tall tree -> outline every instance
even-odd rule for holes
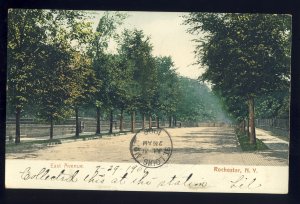
[[[121,46],[119,51],[120,55],[124,56],[130,63],[133,78],[132,83],[132,88],[130,89],[131,101],[132,101],[131,105],[132,115],[135,114],[135,110],[139,110],[141,112],[143,120],[143,129],[144,127],[146,114],[150,117],[153,111],[153,107],[155,103],[155,95],[157,87],[157,68],[155,64],[155,60],[152,54],[152,46],[150,43],[150,38],[144,35],[143,31],[139,30],[135,30],[131,31],[127,30],[123,33],[123,37],[121,42]],[[132,123],[132,127],[134,126]]]
[[[289,83],[290,74],[289,70],[290,66],[290,40],[291,18],[287,15],[278,15],[274,14],[270,15],[258,14],[224,14],[202,13],[192,13],[185,18],[185,23],[190,25],[189,33],[196,34],[202,33],[202,38],[195,40],[199,44],[196,48],[196,53],[199,58],[198,63],[207,67],[202,79],[209,81],[213,84],[213,89],[221,92],[225,90],[230,91],[230,96],[237,96],[247,100],[250,123],[251,128],[250,143],[255,144],[256,140],[254,118],[254,99],[264,94],[285,88]]]
[[[55,121],[63,118],[71,113],[68,101],[72,98],[74,102],[78,102],[80,97],[74,93],[80,89],[82,84],[77,72],[77,66],[73,66],[77,56],[73,53],[79,52],[84,49],[82,46],[86,38],[90,33],[90,25],[85,23],[84,21],[86,17],[84,13],[79,11],[63,10],[45,10],[47,20],[45,24],[46,28],[47,37],[44,43],[43,50],[44,57],[35,57],[38,61],[38,65],[36,69],[36,80],[34,80],[38,108],[37,115],[50,123],[50,138],[53,139],[53,125]],[[75,83],[73,78],[79,79]],[[77,104],[72,104],[75,108]]]
[[[108,53],[109,42],[113,40],[118,40],[119,36],[117,32],[118,27],[122,24],[124,20],[127,16],[125,14],[117,12],[112,13],[106,12],[100,19],[95,32],[94,31],[92,39],[89,48],[89,55],[92,59],[92,66],[95,71],[97,81],[100,83],[97,90],[96,94],[94,96],[94,104],[96,108],[96,119],[97,123],[96,128],[96,134],[100,134],[101,131],[100,126],[101,109],[105,108],[110,107],[108,100],[108,93],[105,91],[108,91],[108,84],[111,84],[107,81],[107,77],[110,71],[109,69],[113,69],[112,67],[108,67],[112,64],[112,55]],[[111,119],[110,129],[112,132],[112,117]]]
[[[72,107],[75,113],[75,121],[76,127],[75,136],[79,138],[80,127],[79,118],[79,107],[83,107],[87,104],[91,103],[92,99],[98,88],[101,83],[97,81],[94,70],[92,69],[91,60],[90,58],[82,53],[76,52],[73,57],[73,61],[71,65],[72,73],[71,82],[68,84],[69,86],[70,97],[68,99],[66,103]]]
[[[100,96],[103,108],[108,112],[109,118],[109,133],[112,134],[113,130],[114,117],[114,112],[118,106],[118,101],[119,103],[121,99],[119,98],[121,94],[120,95],[119,84],[119,77],[118,56],[116,55],[110,54],[106,54],[105,56],[105,60],[102,60],[102,64],[101,68],[98,73],[98,77],[103,80],[103,85],[101,91]]]
[[[155,111],[157,116],[157,121],[159,127],[159,118],[165,116],[169,117],[169,126],[173,126],[172,125],[170,121],[172,121],[172,117],[175,113],[179,100],[180,91],[179,86],[179,79],[175,71],[174,64],[171,57],[170,56],[168,57],[157,57],[156,60],[156,65],[158,70],[157,75],[158,73],[157,79],[158,77],[158,87],[156,91],[158,96],[157,105],[156,103],[157,110]]]
[[[47,20],[46,18],[48,14],[42,10],[18,9],[10,9],[8,12],[8,34],[7,57],[7,94],[8,106],[15,111],[16,119],[16,127],[15,144],[20,143],[20,124],[21,112],[28,103],[28,101],[31,97],[33,90],[34,69],[36,65],[35,55],[36,56],[41,54],[40,47],[47,37],[45,25]]]
[[[72,82],[72,71],[69,66],[71,55],[70,57],[69,53],[61,49],[54,47],[48,46],[45,47],[44,56],[45,58],[41,60],[38,64],[40,68],[36,70],[36,80],[34,81],[35,89],[35,103],[37,107],[37,116],[45,120],[50,123],[50,139],[52,139],[54,134],[53,130],[55,121],[62,119],[70,114],[70,110],[66,103],[66,102],[70,96],[69,84]]]
[[[67,87],[68,78],[67,74],[71,74],[70,64],[72,57],[70,53],[80,47],[75,45],[79,45],[84,36],[89,35],[89,31],[83,28],[85,25],[84,19],[85,15],[81,12],[68,10],[47,10],[25,9],[14,9],[9,11],[8,26],[8,96],[9,104],[13,106],[16,110],[16,143],[20,143],[20,113],[30,98],[32,100],[30,105],[35,105],[39,111],[38,115],[49,121],[51,125],[50,130],[51,139],[53,135],[53,118],[59,118],[64,111],[58,109],[65,109],[64,102],[68,98]]]
[[[132,111],[132,103],[131,105],[132,99],[132,86],[131,88],[133,78],[132,67],[130,63],[124,56],[119,54],[117,57],[117,66],[115,69],[116,79],[115,77],[116,92],[115,90],[116,98],[115,105],[120,111],[119,124],[120,122],[119,127],[120,131],[123,131],[124,127],[123,122],[124,124],[124,113],[128,111]]]

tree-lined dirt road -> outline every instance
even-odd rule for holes
[[[173,143],[173,154],[167,163],[180,164],[221,164],[244,165],[288,165],[288,144],[280,147],[285,149],[280,151],[276,149],[272,149],[264,151],[254,152],[242,152],[232,128],[222,127],[197,127],[193,128],[167,128],[166,130],[170,133]],[[55,146],[28,153],[10,153],[6,154],[6,159],[24,159],[47,160],[59,160],[82,161],[115,162],[135,162],[130,153],[129,149],[130,145],[130,141],[134,134],[128,134],[119,136],[106,136],[97,140],[79,141],[60,144]],[[265,133],[257,132],[260,139],[266,138],[264,142],[268,141],[274,137]],[[273,141],[278,143],[282,142],[278,139]]]

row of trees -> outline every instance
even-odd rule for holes
[[[151,125],[151,119],[155,118],[158,124],[161,117],[169,117],[170,123],[174,120],[188,120],[215,119],[216,114],[211,105],[207,109],[199,91],[209,96],[209,91],[206,86],[195,81],[177,76],[171,56],[153,57],[152,52],[152,46],[149,39],[141,30],[124,30],[120,36],[117,31],[127,16],[120,13],[106,13],[101,17],[95,32],[88,20],[90,16],[81,11],[13,9],[8,14],[8,55],[7,98],[8,110],[12,110],[15,114],[16,120],[16,143],[20,143],[20,121],[21,115],[24,111],[35,117],[40,118],[50,123],[50,138],[53,139],[53,127],[55,122],[74,115],[76,119],[76,136],[79,136],[79,118],[80,109],[94,108],[97,122],[96,135],[101,133],[100,117],[104,114],[109,115],[110,123],[109,133],[112,133],[114,112],[120,111],[120,131],[123,131],[123,123],[124,113],[131,114],[131,131],[135,132],[135,120],[137,111],[142,115],[144,129],[147,116]],[[109,44],[113,39],[118,44],[117,53],[108,52]]]
[[[88,53],[86,51],[92,38],[89,34],[92,32],[91,25],[85,21],[86,17],[83,13],[75,11],[40,10],[20,9],[14,9],[8,11],[8,44],[7,51],[8,55],[7,84],[7,100],[9,108],[15,111],[16,119],[16,135],[15,142],[20,143],[20,123],[21,113],[26,109],[36,113],[36,116],[44,119],[51,124],[50,133],[50,137],[53,138],[53,122],[60,119],[71,113],[71,108],[77,112],[79,104],[93,93],[96,85],[95,81],[88,79],[95,79],[94,73],[90,67],[91,59],[86,57]],[[87,89],[83,86],[87,83],[95,83],[95,86]],[[75,129],[79,130],[77,123]]]
[[[251,144],[255,144],[256,140],[254,116],[255,111],[259,117],[283,117],[288,118],[289,110],[289,99],[291,39],[291,17],[287,15],[245,14],[227,14],[205,13],[191,13],[185,17],[185,23],[190,26],[189,32],[193,34],[203,36],[196,39],[197,46],[195,51],[198,58],[197,63],[205,67],[205,72],[200,78],[211,83],[213,91],[221,98],[225,107],[231,115],[239,123],[248,118],[251,130],[249,136]],[[256,99],[256,112],[254,103]]]

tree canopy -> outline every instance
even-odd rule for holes
[[[76,130],[75,135],[79,137],[79,115],[90,108],[97,121],[96,134],[101,134],[100,125],[101,118],[109,119],[109,132],[113,133],[113,123],[119,118],[120,128],[123,132],[123,121],[126,116],[131,116],[131,131],[135,132],[135,118],[143,119],[143,129],[147,117],[149,121],[149,128],[152,128],[152,120],[155,119],[158,127],[160,120],[169,120],[169,127],[173,126],[177,122],[229,121],[222,110],[221,105],[238,121],[245,119],[251,110],[246,106],[256,97],[258,116],[271,116],[286,115],[288,97],[286,93],[289,83],[289,70],[290,44],[289,17],[279,15],[221,14],[191,13],[184,21],[191,26],[190,32],[194,34],[204,32],[203,38],[196,39],[198,63],[206,69],[201,79],[211,82],[213,92],[205,83],[179,75],[174,61],[171,56],[154,56],[151,39],[143,30],[133,29],[118,30],[126,19],[127,15],[117,12],[105,12],[94,29],[88,20],[89,16],[82,11],[13,9],[9,11],[8,50],[8,107],[16,112],[16,123],[20,125],[21,113],[29,112],[34,116],[50,123],[50,138],[53,138],[53,125],[58,121],[75,116]],[[115,52],[108,49],[112,43],[116,46]],[[16,130],[16,142],[19,142],[20,131]],[[266,111],[270,106],[272,111]]]
[[[197,46],[195,52],[198,59],[197,63],[205,67],[205,72],[201,77],[202,80],[211,82],[213,90],[217,92],[222,97],[227,105],[229,110],[237,117],[244,115],[244,110],[240,109],[241,111],[232,110],[231,106],[242,101],[248,101],[249,110],[248,110],[251,126],[251,133],[250,142],[255,144],[254,107],[254,98],[263,96],[278,91],[289,91],[290,72],[291,26],[291,17],[287,15],[267,14],[236,14],[228,13],[224,14],[208,13],[191,13],[184,18],[186,24],[190,25],[189,33],[197,35],[202,34],[202,37],[195,39]]]

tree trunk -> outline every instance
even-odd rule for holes
[[[142,130],[146,129],[145,128],[145,125],[146,117],[144,113],[142,115]]]
[[[159,128],[160,128],[160,124],[159,117],[156,117],[156,127]]]
[[[19,144],[20,142],[20,118],[21,110],[20,108],[16,108],[16,131],[15,140],[15,144]]]
[[[245,124],[246,126],[245,121],[244,119],[241,123],[241,131],[243,135],[245,132]]]
[[[152,127],[152,118],[150,113],[149,118],[149,129],[153,128]]]
[[[113,110],[111,110],[110,113],[110,123],[109,134],[112,134],[113,130]]]
[[[249,111],[249,115],[250,131],[251,129],[250,134],[250,144],[256,144],[256,140],[255,125],[254,107],[254,99],[253,97],[249,97],[248,100]]]
[[[135,111],[132,111],[131,116],[131,132],[134,133],[135,133]]]
[[[175,115],[173,118],[173,121],[174,125],[172,126],[176,127],[177,125],[177,120]]]
[[[119,127],[120,131],[123,131],[123,110],[121,110],[120,118],[120,122]]]
[[[249,118],[247,118],[247,135],[250,139],[250,130],[249,126],[250,126]]]
[[[53,137],[53,128],[54,130],[53,125],[53,118],[51,115],[50,120],[50,138],[52,141]]]
[[[171,129],[172,125],[172,116],[169,116],[169,126]]]
[[[96,118],[97,122],[96,127],[96,135],[100,135],[101,134],[100,119],[100,107],[96,107],[97,111],[97,115]]]
[[[75,137],[79,137],[80,127],[78,116],[78,107],[75,107],[75,122],[76,124]]]

